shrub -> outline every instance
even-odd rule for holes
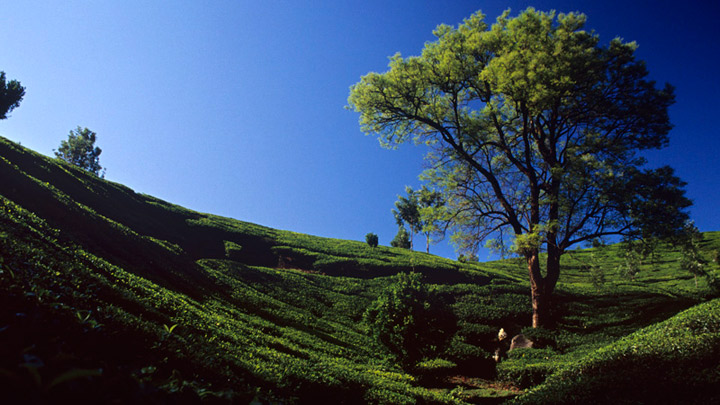
[[[404,366],[411,366],[424,357],[432,357],[441,351],[455,331],[457,322],[452,313],[435,292],[430,290],[422,281],[422,274],[414,273],[401,273],[394,277],[396,281],[384,289],[363,315],[372,336],[398,358]]]
[[[641,255],[631,246],[621,251],[623,261],[617,266],[616,270],[624,277],[634,281],[636,276],[640,271],[641,259]]]
[[[714,296],[720,296],[720,270],[716,270],[707,272],[706,275],[706,280],[711,293]]]
[[[378,246],[378,237],[376,234],[372,233],[368,233],[365,237],[365,239],[367,243],[370,247],[374,248]]]

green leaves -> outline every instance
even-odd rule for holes
[[[503,251],[512,240],[516,252],[523,254],[533,269],[530,274],[535,303],[552,292],[560,274],[559,259],[574,244],[610,235],[659,237],[671,234],[686,220],[689,201],[683,196],[683,183],[668,170],[641,171],[644,160],[638,157],[638,151],[666,146],[670,127],[668,108],[675,101],[671,85],[660,89],[649,79],[644,62],[634,59],[635,44],[614,40],[602,46],[597,35],[584,31],[585,15],[545,13],[529,8],[512,18],[507,10],[489,30],[479,12],[457,27],[442,25],[435,30],[437,41],[426,43],[420,56],[409,57],[393,56],[386,73],[369,73],[351,88],[348,103],[359,113],[362,131],[377,135],[382,146],[391,147],[410,141],[429,146],[423,179],[442,193],[443,211],[424,210],[418,221],[402,212],[406,205],[414,211],[412,198],[400,199],[396,217],[409,224],[411,236],[418,229],[433,231],[441,228],[435,222],[444,222],[443,229],[454,229],[453,239],[461,252],[475,252],[482,240],[490,240]],[[548,251],[545,277],[540,271],[537,255],[543,249]],[[432,217],[430,228],[415,224]],[[636,189],[623,186],[634,181]]]
[[[391,246],[397,248],[410,249],[411,245],[409,234],[404,226],[399,226],[398,232],[394,238],[391,242]]]
[[[717,371],[717,361],[720,345],[720,336],[717,332],[720,321],[720,300],[714,300],[693,307],[667,320],[640,330],[563,367],[547,379],[545,383],[529,391],[515,402],[522,404],[537,404],[580,403],[593,402],[600,398],[609,403],[619,402],[668,403],[708,403],[717,397],[718,376]]]
[[[71,369],[57,376],[50,381],[47,385],[45,389],[49,390],[58,385],[69,382],[75,380],[90,377],[96,377],[102,375],[102,369]]]
[[[378,246],[378,237],[376,234],[372,233],[368,233],[365,237],[366,243],[372,248],[374,248]]]
[[[13,80],[7,82],[5,72],[0,71],[0,119],[6,119],[8,113],[19,106],[25,94],[25,88],[21,86],[20,82]]]
[[[168,325],[167,324],[163,324],[164,330],[167,335],[172,334],[175,329],[178,325],[179,324],[174,324],[168,327]]]
[[[101,173],[102,168],[99,163],[99,156],[102,151],[99,147],[94,146],[96,139],[96,133],[86,128],[81,128],[79,125],[76,130],[71,130],[67,140],[63,140],[59,148],[55,153],[56,157],[90,172],[104,178],[104,171]]]
[[[423,283],[421,273],[400,273],[395,278],[394,283],[385,288],[364,314],[364,320],[368,325],[372,336],[388,349],[392,353],[397,356],[404,365],[411,366],[424,357],[437,354],[448,341],[456,329],[456,321],[448,310],[433,292]]]
[[[594,237],[637,232],[659,234],[662,227],[670,229],[683,222],[688,201],[682,195],[682,183],[665,170],[642,172],[643,160],[637,157],[637,151],[666,146],[670,127],[667,109],[675,101],[671,85],[660,89],[648,79],[644,62],[634,58],[636,44],[615,39],[601,46],[598,35],[584,31],[585,15],[546,13],[529,8],[513,18],[505,11],[489,29],[480,11],[456,27],[441,25],[434,32],[438,40],[426,43],[420,56],[403,57],[396,53],[390,60],[388,72],[367,74],[351,88],[348,104],[360,114],[360,124],[365,133],[377,135],[381,145],[392,147],[410,141],[429,145],[425,180],[442,192],[447,208],[446,224],[460,234],[455,240],[498,239],[538,239],[530,236],[544,223],[555,223],[553,230],[530,245],[539,247],[553,245],[560,251]],[[661,187],[660,203],[651,205],[649,193],[636,199],[633,204],[612,200],[615,187],[631,180],[649,191],[651,183]],[[411,221],[403,221],[410,224],[410,234],[416,233]]]
[[[438,240],[444,237],[444,229],[441,224],[446,220],[447,212],[445,209],[445,202],[441,193],[424,186],[419,190],[415,191],[409,185],[406,189],[407,197],[403,196],[398,196],[398,200],[395,204],[395,208],[392,212],[400,229],[396,238],[398,247],[404,246],[404,239],[407,232],[404,228],[406,224],[410,227],[409,240],[409,248],[413,249],[413,238],[415,233],[422,232],[426,237],[426,252],[429,253],[429,247],[432,241],[432,237],[437,236]]]

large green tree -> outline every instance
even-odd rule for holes
[[[25,94],[25,88],[16,80],[6,81],[6,77],[5,72],[0,72],[0,119],[6,119],[9,112],[18,107]]]
[[[99,147],[95,146],[97,134],[87,128],[81,128],[79,125],[75,130],[71,130],[67,140],[61,141],[61,145],[55,153],[56,157],[99,176],[104,177],[104,172],[99,163],[99,157],[102,151]]]
[[[398,54],[391,58],[388,72],[367,74],[350,89],[349,105],[360,113],[360,123],[364,132],[377,135],[382,145],[390,148],[409,141],[430,146],[424,179],[443,192],[453,236],[461,250],[475,251],[482,240],[503,248],[511,247],[527,261],[532,297],[533,327],[550,324],[551,297],[560,274],[560,257],[573,245],[612,235],[643,238],[671,235],[681,229],[688,215],[683,210],[691,204],[682,191],[684,185],[668,167],[652,170],[643,169],[642,151],[666,146],[670,125],[667,108],[675,101],[672,86],[659,87],[649,79],[645,64],[634,56],[637,44],[615,39],[603,45],[595,33],[584,31],[585,15],[544,13],[531,8],[512,18],[507,10],[490,28],[479,11],[457,27],[439,25],[435,31],[436,41],[426,43],[420,56],[404,58]],[[540,252],[547,252],[544,267],[540,261]]]

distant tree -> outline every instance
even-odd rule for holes
[[[71,130],[67,140],[63,140],[59,148],[55,153],[56,157],[90,172],[104,178],[104,171],[99,162],[99,157],[102,151],[100,148],[95,146],[96,138],[96,133],[86,128],[81,128],[79,125],[76,130]]]
[[[418,208],[420,216],[420,229],[426,238],[426,252],[429,253],[431,243],[436,243],[444,237],[445,224],[447,223],[447,212],[445,209],[445,204],[442,193],[428,188],[424,184],[421,189],[417,192],[418,198]]]
[[[398,232],[390,244],[393,247],[399,248],[410,249],[411,245],[410,238],[408,233],[404,226],[399,226]]]
[[[378,246],[378,240],[379,242],[378,235],[377,235],[373,233],[368,233],[365,238],[367,243],[370,247],[374,248]]]
[[[419,207],[418,194],[411,187],[407,186],[405,189],[407,196],[398,196],[398,200],[395,203],[395,207],[392,211],[398,226],[404,228],[405,224],[409,227],[410,249],[413,249],[414,245],[414,235],[421,230],[422,226]]]
[[[406,224],[410,229],[410,249],[414,248],[414,233],[422,233],[426,238],[426,252],[429,253],[430,244],[440,240],[444,234],[444,224],[447,218],[442,193],[430,189],[424,184],[421,189],[416,191],[410,187],[406,187],[406,196],[399,196],[392,211],[398,225],[403,228]],[[433,240],[433,236],[439,236],[437,240]]]
[[[388,72],[367,74],[351,88],[348,104],[359,113],[363,132],[378,135],[381,145],[391,148],[406,142],[429,146],[425,181],[442,193],[449,213],[448,223],[461,250],[476,251],[483,240],[503,249],[507,246],[524,259],[528,267],[534,327],[549,326],[552,296],[560,275],[560,259],[572,246],[612,235],[621,235],[633,239],[675,235],[688,217],[684,183],[667,167],[647,171],[641,151],[666,147],[671,127],[667,108],[674,102],[674,90],[669,84],[659,88],[649,79],[645,63],[635,58],[636,44],[615,39],[603,45],[596,34],[585,29],[585,15],[545,13],[529,8],[513,19],[507,10],[490,28],[479,11],[457,27],[441,25],[435,30],[436,40],[427,42],[420,56],[404,58],[398,54],[391,58]]]
[[[642,245],[636,241],[628,240],[623,243],[618,251],[618,256],[621,260],[621,263],[616,268],[619,274],[624,277],[634,281],[637,274],[639,274],[643,258],[642,253]]]
[[[18,107],[25,94],[25,89],[18,81],[14,80],[7,82],[5,72],[0,72],[0,119],[6,119],[8,114],[14,109]]]
[[[700,244],[703,240],[703,236],[691,221],[685,225],[685,237],[680,244],[681,256],[681,268],[694,275],[695,287],[698,288],[698,275],[708,276],[707,267],[709,263],[703,256],[700,250]]]
[[[606,245],[605,241],[601,238],[593,238],[590,242],[590,246],[595,249],[599,249],[605,247]]]
[[[456,330],[457,320],[453,317],[452,312],[436,293],[423,283],[421,273],[400,273],[395,278],[395,282],[382,291],[378,297],[365,312],[364,319],[369,327],[371,335],[398,357],[405,366],[411,366],[424,357],[436,355],[443,349]]]
[[[590,276],[590,280],[594,287],[599,290],[604,284],[606,280],[605,274],[604,270],[599,261],[594,251],[590,255],[589,262],[584,265],[583,269],[588,272]]]

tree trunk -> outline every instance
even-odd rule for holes
[[[559,276],[559,261],[560,257],[559,250],[555,249],[548,249],[548,265],[546,277],[542,276],[540,267],[539,254],[538,250],[534,250],[526,255],[530,278],[532,307],[533,311],[532,320],[532,324],[533,328],[552,326],[552,321],[550,313],[552,302],[552,295]]]
[[[558,281],[560,273],[560,258],[563,253],[555,244],[548,243],[547,255],[546,270],[546,284],[545,288],[547,293],[551,295]]]
[[[532,309],[533,307],[532,324],[532,328],[546,327],[551,323],[549,317],[550,319],[551,294],[547,293],[542,287],[537,290],[533,290],[532,295]]]
[[[532,318],[532,326],[536,328],[544,325],[547,311],[547,298],[544,293],[545,281],[542,276],[540,269],[539,254],[537,248],[525,254],[527,260],[531,289],[531,296],[533,313]]]

